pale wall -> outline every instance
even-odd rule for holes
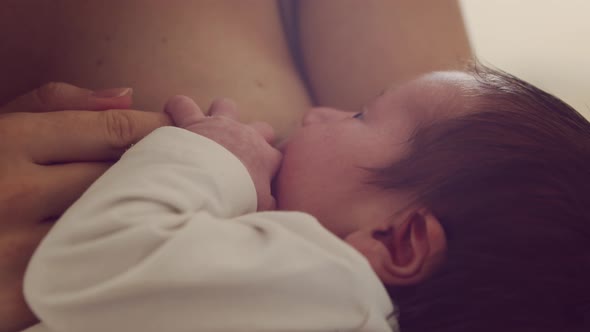
[[[478,56],[485,63],[491,64],[514,74],[560,97],[590,119],[590,1],[586,0],[460,0],[472,44]]]

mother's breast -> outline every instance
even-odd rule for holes
[[[48,81],[63,81],[93,89],[121,86],[133,86],[136,108],[153,111],[161,110],[166,99],[173,94],[186,94],[196,99],[205,109],[215,97],[224,96],[235,99],[242,110],[243,121],[264,120],[275,126],[280,136],[286,135],[298,122],[311,102],[288,49],[276,1],[158,1],[154,0],[98,1],[29,1],[24,4],[17,0],[10,0],[2,4],[0,19],[6,26],[0,34],[6,45],[0,52],[0,72],[4,75],[0,88],[0,102]]]

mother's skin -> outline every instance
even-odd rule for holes
[[[276,1],[162,1],[158,0],[98,1],[27,1],[27,6],[19,5],[20,0],[11,0],[7,10],[2,11],[0,22],[20,26],[18,39],[13,32],[2,31],[1,40],[10,40],[0,56],[0,63],[8,65],[1,71],[13,79],[0,87],[0,102],[31,89],[47,81],[61,81],[91,89],[119,86],[134,87],[134,108],[149,111],[161,111],[167,98],[176,94],[183,94],[191,97],[204,106],[209,105],[214,98],[224,96],[236,100],[244,116],[243,120],[264,119],[272,124],[279,133],[285,133],[297,123],[302,114],[311,104],[306,89],[297,72],[285,40]],[[29,43],[35,45],[41,53],[30,52]],[[23,28],[23,22],[38,22]]]
[[[224,96],[237,100],[243,121],[262,120],[272,124],[282,139],[299,123],[303,113],[314,103],[354,110],[387,86],[394,86],[415,75],[432,70],[457,68],[471,54],[456,1],[396,0],[304,0],[285,4],[289,21],[293,22],[296,43],[292,46],[301,61],[300,70],[286,40],[277,2],[270,0],[246,1],[169,1],[149,0],[67,1],[8,0],[1,3],[0,20],[3,25],[0,34],[3,46],[0,50],[0,105],[48,81],[63,81],[90,89],[126,86],[134,88],[134,109],[159,111],[168,97],[177,93],[191,96],[205,108],[215,97]],[[0,228],[0,331],[16,331],[34,323],[35,319],[20,300],[20,280],[33,249],[48,228],[31,223],[13,234],[10,227]],[[18,208],[41,210],[45,208],[39,201],[23,199],[12,204]],[[11,163],[10,156],[2,154],[0,163]],[[1,190],[9,192],[19,190],[19,184]],[[0,132],[0,140],[6,140],[5,133]],[[9,170],[0,176],[10,178]],[[18,252],[9,248],[22,248]]]

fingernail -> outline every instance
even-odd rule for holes
[[[125,96],[133,94],[132,93],[132,88],[110,88],[112,89],[107,89],[95,91],[92,94],[92,96],[100,98],[113,98]]]

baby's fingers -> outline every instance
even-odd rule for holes
[[[226,98],[215,99],[211,105],[208,112],[210,116],[221,116],[229,118],[238,121],[238,113],[236,104],[233,100]]]
[[[169,115],[176,126],[183,128],[187,128],[199,122],[199,120],[205,117],[204,113],[202,111],[199,107],[191,98],[182,95],[178,95],[169,99],[165,106],[165,112]]]
[[[259,199],[257,209],[258,212],[265,211],[271,211],[276,210],[276,201],[274,197],[270,195],[269,195],[264,199]]]
[[[268,124],[269,123],[256,121],[249,124],[249,126],[257,131],[265,140],[267,143],[272,144],[275,138],[275,134],[273,128]]]

